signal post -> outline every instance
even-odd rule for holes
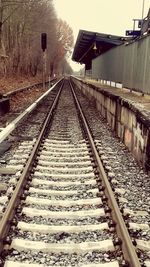
[[[46,33],[42,33],[41,36],[41,47],[43,51],[43,89],[45,89],[46,85],[46,56],[47,42],[47,35]]]

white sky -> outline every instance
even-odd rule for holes
[[[150,7],[150,0],[53,0],[57,15],[68,23],[72,29],[74,34],[74,42],[76,42],[77,35],[80,29],[85,30],[93,31],[101,33],[105,33],[117,35],[125,36],[125,30],[133,30],[133,19],[140,19],[142,16],[142,7],[144,2],[144,16],[145,18]],[[71,66],[75,69],[79,69],[81,66],[80,64],[71,62]]]

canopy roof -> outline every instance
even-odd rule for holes
[[[100,33],[83,30],[80,30],[77,38],[72,57],[73,60],[77,62],[83,63],[87,65],[91,64],[92,59],[93,59],[99,55],[114,47],[123,44],[127,39],[128,41],[129,37],[115,36],[113,35]]]

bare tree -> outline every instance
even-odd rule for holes
[[[57,71],[59,74],[60,75],[67,75],[65,74],[71,75],[73,72],[73,70],[70,65],[67,59],[65,58],[59,63],[59,67]]]
[[[52,4],[52,0],[26,0],[22,1],[16,0],[0,0],[0,57],[3,58],[8,57],[6,67],[8,72],[20,73],[24,73],[28,74],[30,72],[35,75],[37,72],[41,61],[40,40],[40,35],[42,31],[47,31],[48,35],[54,36],[55,34],[56,15]],[[1,66],[3,61],[1,59],[0,64]],[[53,42],[49,41],[54,47]]]
[[[57,72],[57,68],[59,67],[59,62],[60,62],[66,57],[70,55],[72,47],[73,47],[74,40],[73,36],[73,32],[69,25],[68,26],[67,22],[60,19],[59,19],[57,23],[56,36],[57,38],[55,46],[55,51],[52,58],[51,63],[51,76],[53,76],[54,72]]]
[[[73,35],[72,30],[66,22],[62,20],[58,20],[54,9],[52,0],[0,0],[0,73],[14,74],[23,75],[32,75],[34,76],[42,72],[42,51],[40,45],[41,32],[46,32],[48,41],[47,50],[47,74],[53,76],[54,72],[57,73],[62,65],[63,60],[70,55],[73,44]]]

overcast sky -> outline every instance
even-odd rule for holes
[[[125,36],[125,30],[133,30],[133,19],[140,19],[142,16],[142,8],[144,2],[144,17],[146,16],[150,7],[150,0],[53,0],[54,5],[58,16],[67,22],[73,30],[75,42],[80,29],[99,32],[100,33],[105,33],[117,35]],[[78,64],[71,64],[75,69]]]

